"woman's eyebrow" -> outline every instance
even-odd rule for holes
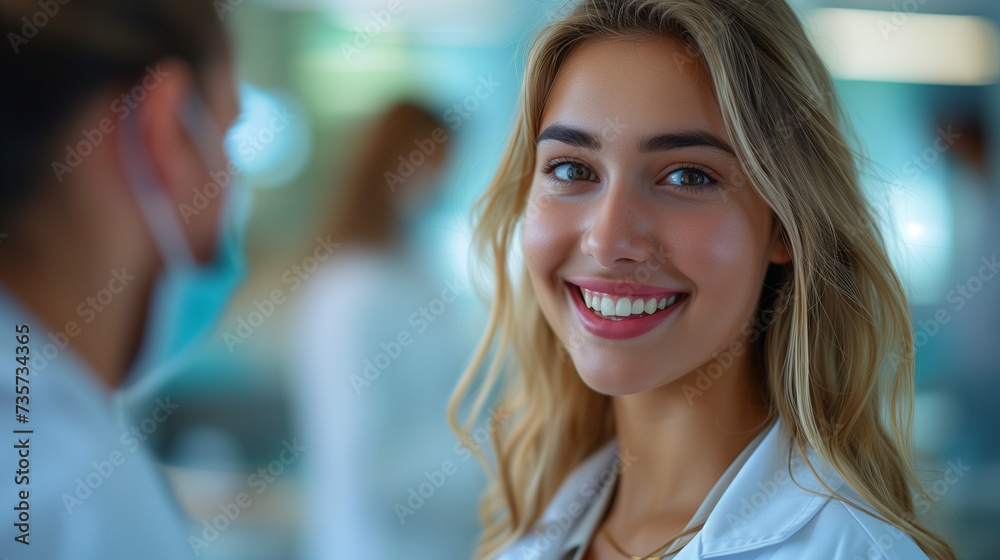
[[[685,131],[650,136],[641,140],[639,144],[639,151],[644,152],[664,151],[689,147],[709,147],[724,151],[735,157],[735,152],[728,144],[710,132],[701,130]]]
[[[547,127],[540,133],[536,139],[536,144],[544,140],[555,140],[571,146],[587,149],[593,151],[600,151],[601,144],[596,135],[590,132],[575,128],[558,124],[554,124]]]
[[[660,134],[646,137],[639,142],[639,151],[644,152],[666,151],[690,147],[708,147],[721,150],[735,157],[735,152],[728,144],[714,134],[704,130],[694,130]],[[602,146],[597,134],[581,129],[559,124],[552,124],[544,129],[536,139],[536,143],[546,140],[554,140],[568,145],[593,151],[600,151]]]

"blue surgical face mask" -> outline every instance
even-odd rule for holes
[[[218,189],[205,185],[197,189],[207,198],[223,198],[217,201],[207,200],[211,204],[221,204],[214,261],[206,264],[198,263],[185,235],[179,216],[197,210],[196,200],[187,202],[185,207],[175,207],[154,174],[147,155],[140,147],[137,125],[126,129],[119,147],[127,180],[164,262],[164,269],[155,283],[142,346],[130,376],[130,383],[176,364],[181,359],[194,353],[223,315],[231,297],[241,283],[246,273],[244,235],[252,204],[252,192],[241,183],[240,169],[231,174],[228,162],[213,162],[208,142],[222,142],[223,137],[200,95],[192,90],[187,108],[179,116],[207,169],[215,171],[212,178]],[[221,184],[228,175],[228,184]]]

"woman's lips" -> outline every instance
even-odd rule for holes
[[[657,295],[679,293],[684,293],[683,290],[669,288],[649,285],[634,282],[615,280],[607,280],[598,278],[578,277],[565,279],[567,283],[595,292],[615,295],[632,296],[642,296]]]
[[[641,287],[650,294],[639,295],[634,292],[630,296],[601,293],[567,282],[566,286],[578,316],[584,328],[593,334],[605,338],[619,340],[637,337],[650,331],[671,315],[687,298],[687,293],[674,291],[659,291],[647,286]],[[615,286],[620,289],[622,284],[616,282]]]

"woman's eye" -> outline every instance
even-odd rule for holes
[[[556,178],[565,181],[585,181],[592,180],[594,175],[592,171],[583,164],[572,162],[567,162],[555,166],[552,171]]]
[[[708,185],[714,181],[706,174],[700,171],[693,169],[680,169],[669,174],[666,179],[668,183],[684,187],[696,187]]]

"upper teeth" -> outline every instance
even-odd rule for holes
[[[669,297],[652,297],[642,298],[618,297],[594,292],[581,288],[586,306],[606,316],[626,317],[631,315],[650,314],[663,309],[676,303],[679,295],[675,294]]]

